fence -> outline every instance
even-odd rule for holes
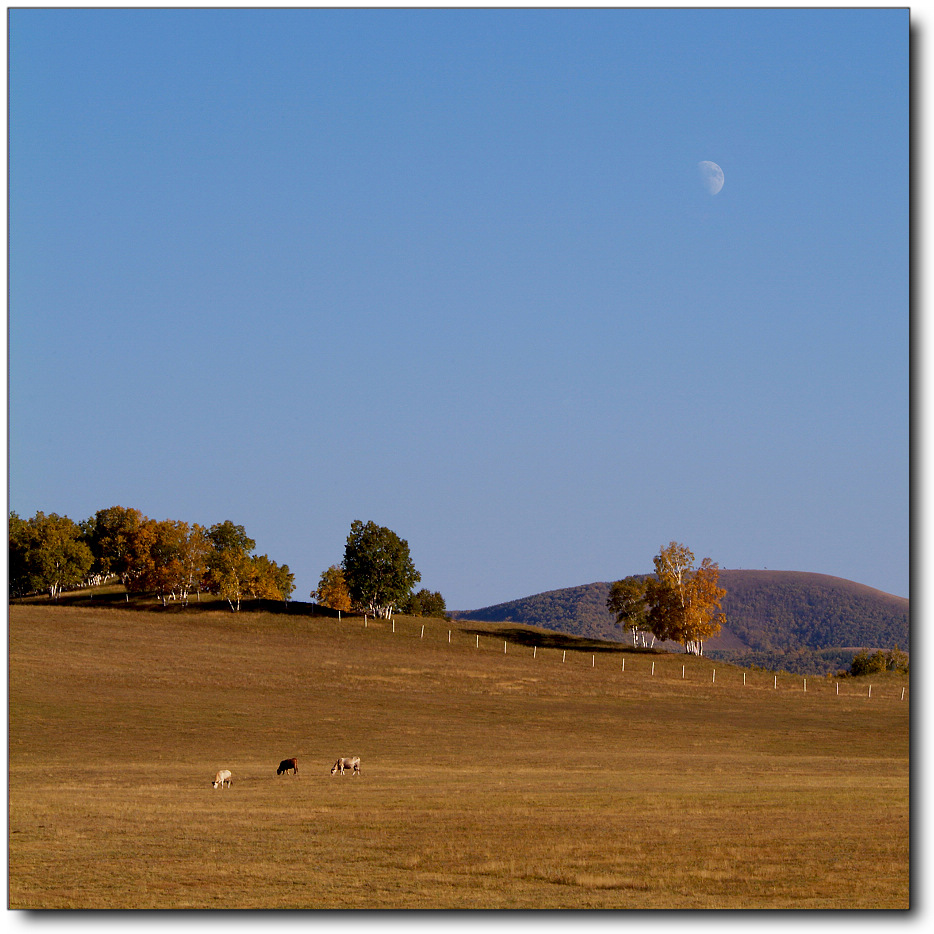
[[[542,645],[531,631],[520,641],[505,639],[494,631],[486,634],[475,631],[446,629],[446,637],[442,626],[431,626],[428,631],[430,640],[457,647],[471,647],[475,651],[525,657],[542,665],[549,661],[565,666],[570,659],[571,666],[581,665],[592,670],[597,670],[597,656],[601,656],[600,672],[610,671],[633,678],[641,676],[655,679],[724,687],[745,687],[754,689],[875,699],[906,700],[909,693],[907,686],[882,685],[844,680],[744,669],[735,666],[721,667],[718,681],[716,665],[681,664],[678,675],[676,657],[669,655],[663,664],[658,658],[647,658],[648,652],[625,651],[621,648],[602,648],[598,651],[580,647],[563,648]],[[415,624],[411,631],[400,621],[363,617],[363,629],[382,629],[389,634],[425,640],[426,624]],[[462,637],[452,642],[455,632]],[[555,661],[560,651],[560,662]]]

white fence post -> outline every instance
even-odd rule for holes
[[[777,675],[774,676],[774,681],[773,685],[774,689],[777,689]]]
[[[536,656],[537,652],[537,646],[533,646],[533,660]]]
[[[624,673],[625,669],[625,656],[623,656],[622,661],[622,667],[621,669]]]
[[[394,617],[391,621],[392,625],[392,633],[396,632],[395,631],[395,622]]]
[[[903,701],[904,699],[905,689],[904,686],[901,691],[901,698],[899,698]]]
[[[836,695],[839,695],[839,682],[836,682]]]
[[[805,694],[807,691],[807,680],[805,677],[803,680],[804,688],[803,687]]]
[[[566,654],[566,650],[563,650],[562,661],[563,664],[565,662]]]
[[[479,634],[477,634],[476,637],[476,647],[479,648]]]
[[[745,687],[746,683],[746,674],[747,673],[743,672],[743,684]]]
[[[716,673],[716,671],[715,667],[712,671],[712,683],[715,683]]]
[[[451,639],[451,630],[449,630],[448,633],[448,642],[450,645]]]
[[[592,657],[592,667],[595,667],[595,653]]]
[[[682,665],[682,679],[685,679],[685,665]]]
[[[868,697],[871,698],[872,685],[870,684],[869,686]]]
[[[504,639],[504,654],[506,654],[507,643]]]
[[[423,623],[421,626],[421,631],[420,638],[423,638],[424,636],[424,631],[425,627]]]
[[[654,660],[651,664],[651,675],[654,676],[655,664]]]

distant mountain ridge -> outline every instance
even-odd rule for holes
[[[705,641],[704,654],[742,664],[807,673],[823,673],[847,667],[854,653],[862,648],[910,650],[909,600],[846,579],[810,572],[720,569],[720,585],[728,591],[721,605],[728,621],[718,636]],[[585,637],[619,641],[630,641],[606,608],[610,582],[595,583],[550,591],[476,610],[452,612],[453,617],[483,621],[520,623]],[[663,644],[664,649],[681,650],[676,644]]]

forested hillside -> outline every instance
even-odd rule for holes
[[[450,613],[455,618],[494,622],[515,622],[598,639],[619,640],[623,637],[620,628],[616,626],[612,615],[606,608],[609,583],[594,583],[539,594],[482,609]]]
[[[721,605],[728,621],[720,635],[705,642],[705,654],[743,664],[806,673],[823,673],[847,667],[854,653],[861,648],[910,650],[909,601],[842,578],[803,572],[721,570],[719,584],[728,591]],[[494,606],[451,614],[457,617],[489,621],[512,621],[595,638],[628,641],[628,635],[619,628],[605,606],[610,583],[600,582],[543,593]]]

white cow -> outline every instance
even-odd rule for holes
[[[223,787],[225,783],[229,788],[231,784],[231,774],[230,770],[224,769],[217,772],[214,780],[212,784],[214,788]]]
[[[331,769],[331,774],[333,775],[338,772],[343,776],[345,769],[352,769],[352,775],[360,774],[360,765],[361,759],[357,756],[352,757],[347,757],[339,758]]]

